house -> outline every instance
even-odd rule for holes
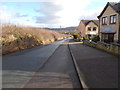
[[[77,28],[78,33],[79,32],[82,37],[87,38],[91,38],[97,35],[98,35],[98,29],[99,21],[97,20],[81,20],[78,27]]]
[[[108,2],[104,8],[103,10],[98,17],[99,21],[99,30],[100,40],[104,42],[110,43],[111,42],[119,42],[120,44],[120,2],[114,3],[116,2]]]

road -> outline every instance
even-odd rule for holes
[[[71,39],[69,45],[74,57],[76,62],[79,69],[80,78],[82,79],[87,87],[88,88],[118,88],[118,76],[119,78],[118,74],[119,58],[117,58],[117,57],[100,50],[93,48],[83,44],[76,43],[72,40]]]
[[[93,88],[117,88],[118,86],[118,58],[112,55],[107,53],[85,45],[80,42],[76,42],[71,39],[67,39],[65,40],[57,41],[57,42],[43,46],[36,47],[34,48],[21,51],[13,53],[3,56],[3,63],[2,61],[3,67],[2,65],[3,73],[3,88],[80,88],[80,90],[85,86],[90,89]]]
[[[51,44],[43,46],[37,47],[30,49],[6,55],[2,57],[3,61],[3,68],[2,66],[3,72],[3,88],[81,88],[81,85],[78,78],[70,53],[68,48],[68,44],[64,44],[70,40],[62,40]]]

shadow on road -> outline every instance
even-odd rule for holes
[[[3,87],[10,88],[31,88],[50,88],[48,87],[57,88],[79,88],[81,87],[78,80],[73,63],[71,59],[70,53],[68,47],[69,40],[67,40],[61,44],[52,54],[51,57],[49,54],[51,50],[53,50],[55,46],[59,44],[55,43],[51,44],[44,47],[38,47],[23,51],[15,53],[13,53],[9,55],[5,55],[3,58]],[[47,61],[43,61],[46,60],[47,58]],[[41,63],[45,62],[44,63],[44,64]],[[47,50],[50,49],[49,51]],[[48,57],[49,56],[49,59]]]

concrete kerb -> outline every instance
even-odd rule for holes
[[[76,71],[80,82],[82,84],[83,90],[89,90],[89,88],[86,84],[84,78],[83,80],[83,76],[82,76],[77,64],[77,63],[74,56],[69,44],[68,45],[68,46],[70,53],[72,57],[72,61],[73,60]]]

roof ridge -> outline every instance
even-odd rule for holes
[[[90,19],[92,20],[80,20],[86,25],[90,22],[92,21],[93,22],[98,25],[99,21],[100,20],[94,19],[95,20]]]
[[[97,19],[85,19],[83,20],[83,19],[81,21],[88,21],[95,20],[99,20]]]
[[[108,2],[104,8],[103,10],[98,17],[99,18],[104,12],[108,6],[111,6],[116,12],[120,14],[120,1],[118,2]]]

